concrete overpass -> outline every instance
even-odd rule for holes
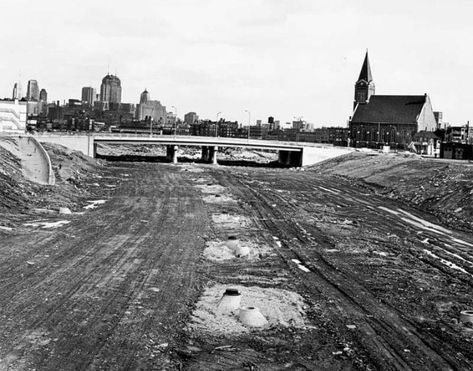
[[[196,146],[202,148],[202,160],[216,164],[217,160],[218,147],[228,147],[273,150],[278,151],[279,161],[282,164],[296,167],[309,165],[348,153],[350,148],[310,143],[295,143],[237,138],[221,137],[177,136],[166,135],[120,134],[113,134],[95,133],[88,135],[84,135],[57,133],[43,133],[34,135],[38,141],[60,144],[71,149],[80,151],[89,156],[95,157],[97,145],[101,143],[112,144],[158,144],[167,146],[167,159],[177,164],[177,146]]]

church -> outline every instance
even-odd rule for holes
[[[437,124],[428,94],[420,95],[376,95],[374,82],[367,52],[357,81],[355,85],[354,104],[354,110],[349,122],[349,129],[352,146],[378,148],[387,144],[392,148],[406,149],[413,140],[414,135],[420,131],[433,131],[437,130]]]

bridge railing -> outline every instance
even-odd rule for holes
[[[213,142],[217,145],[222,145],[223,147],[226,143],[257,144],[267,145],[269,144],[290,146],[299,147],[334,148],[332,144],[308,142],[299,142],[291,141],[271,140],[246,138],[230,137],[195,136],[187,135],[161,134],[154,133],[151,135],[148,133],[141,133],[137,134],[131,133],[119,133],[97,132],[35,132],[34,136],[47,137],[67,136],[72,137],[89,137],[112,138],[146,138],[168,140],[186,142],[190,142],[198,140],[204,141]]]

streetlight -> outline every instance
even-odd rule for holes
[[[171,106],[171,108],[173,108],[175,116],[174,121],[174,136],[176,136],[177,126],[177,108],[175,106]]]
[[[216,119],[215,132],[215,137],[219,136],[218,135],[218,128],[219,116],[221,113],[222,112],[218,112],[216,115]]]
[[[246,110],[244,111],[248,113],[248,141],[250,138],[250,134],[251,118],[251,112],[248,110]]]

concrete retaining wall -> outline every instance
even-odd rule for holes
[[[79,151],[90,157],[95,157],[93,142],[94,142],[93,137],[86,135],[55,135],[45,133],[41,134],[35,134],[34,136],[39,142],[44,143],[52,143],[61,145],[73,150]]]
[[[303,151],[302,160],[302,166],[306,166],[315,164],[326,160],[344,155],[349,153],[353,151],[353,149],[346,147],[336,147],[329,146],[325,147],[304,147]]]
[[[52,168],[52,164],[49,156],[47,152],[44,148],[35,138],[29,135],[28,139],[37,147],[38,151],[38,152],[43,159],[48,169],[48,184],[50,185],[54,185],[55,183],[55,177],[54,172]]]

